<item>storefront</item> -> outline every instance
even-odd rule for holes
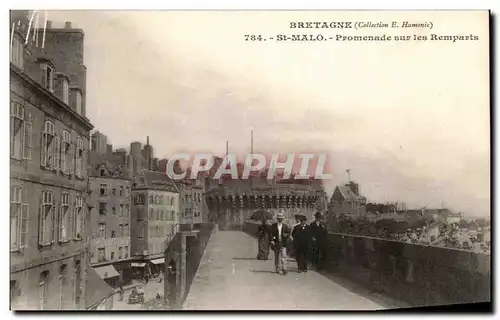
[[[156,258],[158,259],[154,259],[150,260],[150,263],[151,273],[154,277],[155,276],[163,275],[164,271],[165,258]]]
[[[119,284],[119,277],[120,275],[114,267],[113,265],[104,265],[106,266],[93,267],[94,271],[98,274],[100,278],[108,283],[113,288],[118,286]]]

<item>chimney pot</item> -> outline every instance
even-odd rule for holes
[[[71,26],[71,22],[67,21],[65,23],[65,28],[69,29],[73,28]]]
[[[52,28],[52,21],[51,20],[47,20],[46,25],[46,29],[48,29]]]

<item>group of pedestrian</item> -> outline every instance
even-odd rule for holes
[[[297,262],[298,272],[307,272],[307,261],[309,256],[316,270],[321,270],[326,262],[327,236],[327,230],[323,220],[323,216],[319,211],[315,215],[315,219],[311,224],[307,225],[307,217],[303,215],[295,215],[296,223],[292,228],[283,222],[285,216],[279,212],[276,217],[277,221],[270,226],[267,223],[266,219],[263,219],[261,224],[258,229],[258,241],[259,249],[257,259],[264,260],[268,260],[270,248],[274,253],[276,273],[286,275],[287,248],[290,242],[292,245],[292,249],[290,253],[294,256]]]

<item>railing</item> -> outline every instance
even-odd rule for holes
[[[446,248],[429,246],[368,237],[330,233],[328,237],[327,264],[326,269],[330,272],[338,273],[375,291],[384,293],[392,298],[406,302],[411,306],[426,305],[436,305],[460,303],[487,302],[491,301],[491,263],[489,254]],[[257,233],[258,223],[246,221],[244,231],[252,235]]]

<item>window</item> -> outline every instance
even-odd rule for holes
[[[69,104],[69,84],[67,79],[62,79],[62,100],[65,102],[63,103]]]
[[[123,253],[123,249],[124,248],[120,247],[118,249],[118,259],[122,259]]]
[[[141,208],[137,208],[137,221],[141,221],[144,220],[143,214],[144,214],[142,209]]]
[[[23,203],[23,199],[24,201],[28,200],[23,198],[23,190],[17,186],[13,186],[11,193],[11,204],[10,227],[10,250],[16,250],[27,247],[28,221],[28,216],[29,206],[27,203]]]
[[[171,206],[174,206],[175,202],[175,198],[173,197],[172,196],[170,203]]]
[[[83,176],[83,171],[84,165],[83,156],[84,152],[83,147],[83,141],[81,137],[78,137],[77,140],[76,148],[75,161],[75,174],[78,178],[82,178]]]
[[[60,170],[65,174],[73,174],[73,147],[71,143],[71,133],[66,130],[62,130],[62,140],[60,148]]]
[[[99,205],[99,214],[102,215],[106,215],[107,210],[106,206],[107,208],[107,203],[105,202],[100,202]]]
[[[160,199],[158,195],[156,195],[154,200],[155,204],[160,204]]]
[[[58,166],[60,164],[55,160],[59,158],[59,139],[55,135],[55,128],[53,122],[49,121],[45,121],[44,131],[42,134],[42,143],[41,150],[42,148],[41,157],[41,167],[51,170],[56,169],[56,162]]]
[[[13,33],[11,41],[10,56],[10,62],[11,62],[18,67],[18,68],[23,69],[24,59],[24,44],[20,36],[16,34]]]
[[[73,221],[74,225],[73,230],[75,231],[74,234],[74,238],[77,239],[82,239],[83,233],[83,197],[79,195],[77,197],[76,195],[75,208],[74,218]]]
[[[129,217],[129,212],[130,208],[129,205],[126,205],[125,208],[125,212],[124,217]]]
[[[123,224],[119,224],[119,231],[120,231],[119,233],[120,237],[124,237],[124,228]]]
[[[105,238],[106,230],[106,224],[104,223],[99,223],[98,228],[98,234],[99,238]]]
[[[116,188],[113,188],[112,191],[112,195],[115,196],[116,194]]]
[[[124,254],[124,258],[128,258],[128,246],[125,246],[124,252],[125,250]]]
[[[119,215],[119,217],[123,217],[123,211],[124,209],[123,204],[120,204]]]
[[[70,230],[70,195],[66,193],[65,193],[61,195],[61,200],[59,216],[59,240],[60,242],[64,242],[69,240]]]
[[[119,195],[122,196],[124,195],[124,190],[123,186],[120,186],[120,188]]]
[[[144,195],[142,194],[138,194],[136,197],[136,204],[144,204],[145,200]]]
[[[155,229],[155,233],[156,237],[159,237],[160,235],[159,230],[159,226],[156,226]]]
[[[114,260],[115,256],[115,253],[113,252],[111,252],[111,256],[110,259],[113,260]]]
[[[154,215],[153,210],[151,207],[149,210],[148,218],[149,220],[153,220],[154,219]]]
[[[107,195],[107,185],[105,184],[101,184],[100,187],[100,195],[103,196]]]
[[[164,203],[164,196],[162,195],[160,195],[159,202],[162,206]]]
[[[75,263],[75,279],[74,283],[75,293],[75,303],[77,307],[79,306],[80,302],[82,289],[81,286],[81,265],[80,260],[76,260]]]
[[[149,197],[149,202],[150,204],[154,204],[154,197],[155,196],[151,195]]]
[[[155,220],[160,220],[160,212],[161,211],[157,210],[155,212]]]
[[[64,288],[66,287],[67,277],[67,267],[65,264],[60,267],[59,282],[59,310],[64,310]]]
[[[111,231],[111,238],[115,238],[116,234],[116,232],[115,231]]]
[[[41,83],[44,88],[52,92],[53,92],[53,84],[54,72],[53,68],[49,65],[45,63],[44,63],[40,65],[42,70],[42,74]]]
[[[105,248],[99,248],[98,251],[98,261],[100,262],[105,261]]]
[[[115,216],[116,216],[116,209],[114,205],[112,208],[112,215]]]
[[[140,226],[139,229],[139,233],[138,237],[140,238],[144,238],[145,236],[145,228],[144,226]]]
[[[39,235],[39,245],[48,245],[55,241],[56,235],[55,210],[55,200],[51,191],[42,191],[42,202],[40,210],[41,216],[40,214]]]
[[[129,228],[128,224],[125,224],[124,227],[123,231],[124,235],[124,236],[128,236],[129,234]]]
[[[10,153],[13,158],[20,159],[31,159],[32,139],[32,125],[31,114],[25,114],[25,110],[23,106],[19,103],[11,102],[11,107],[10,140]]]
[[[11,280],[10,283],[10,301],[11,309],[14,310],[18,308],[18,299],[21,294],[21,291],[17,282],[18,281]]]
[[[76,91],[76,97],[75,101],[76,103],[76,110],[78,114],[82,114],[82,97],[80,92],[78,91]]]
[[[40,274],[39,287],[39,307],[40,311],[45,309],[47,305],[48,291],[48,284],[49,286],[48,279],[48,271],[45,271]]]

